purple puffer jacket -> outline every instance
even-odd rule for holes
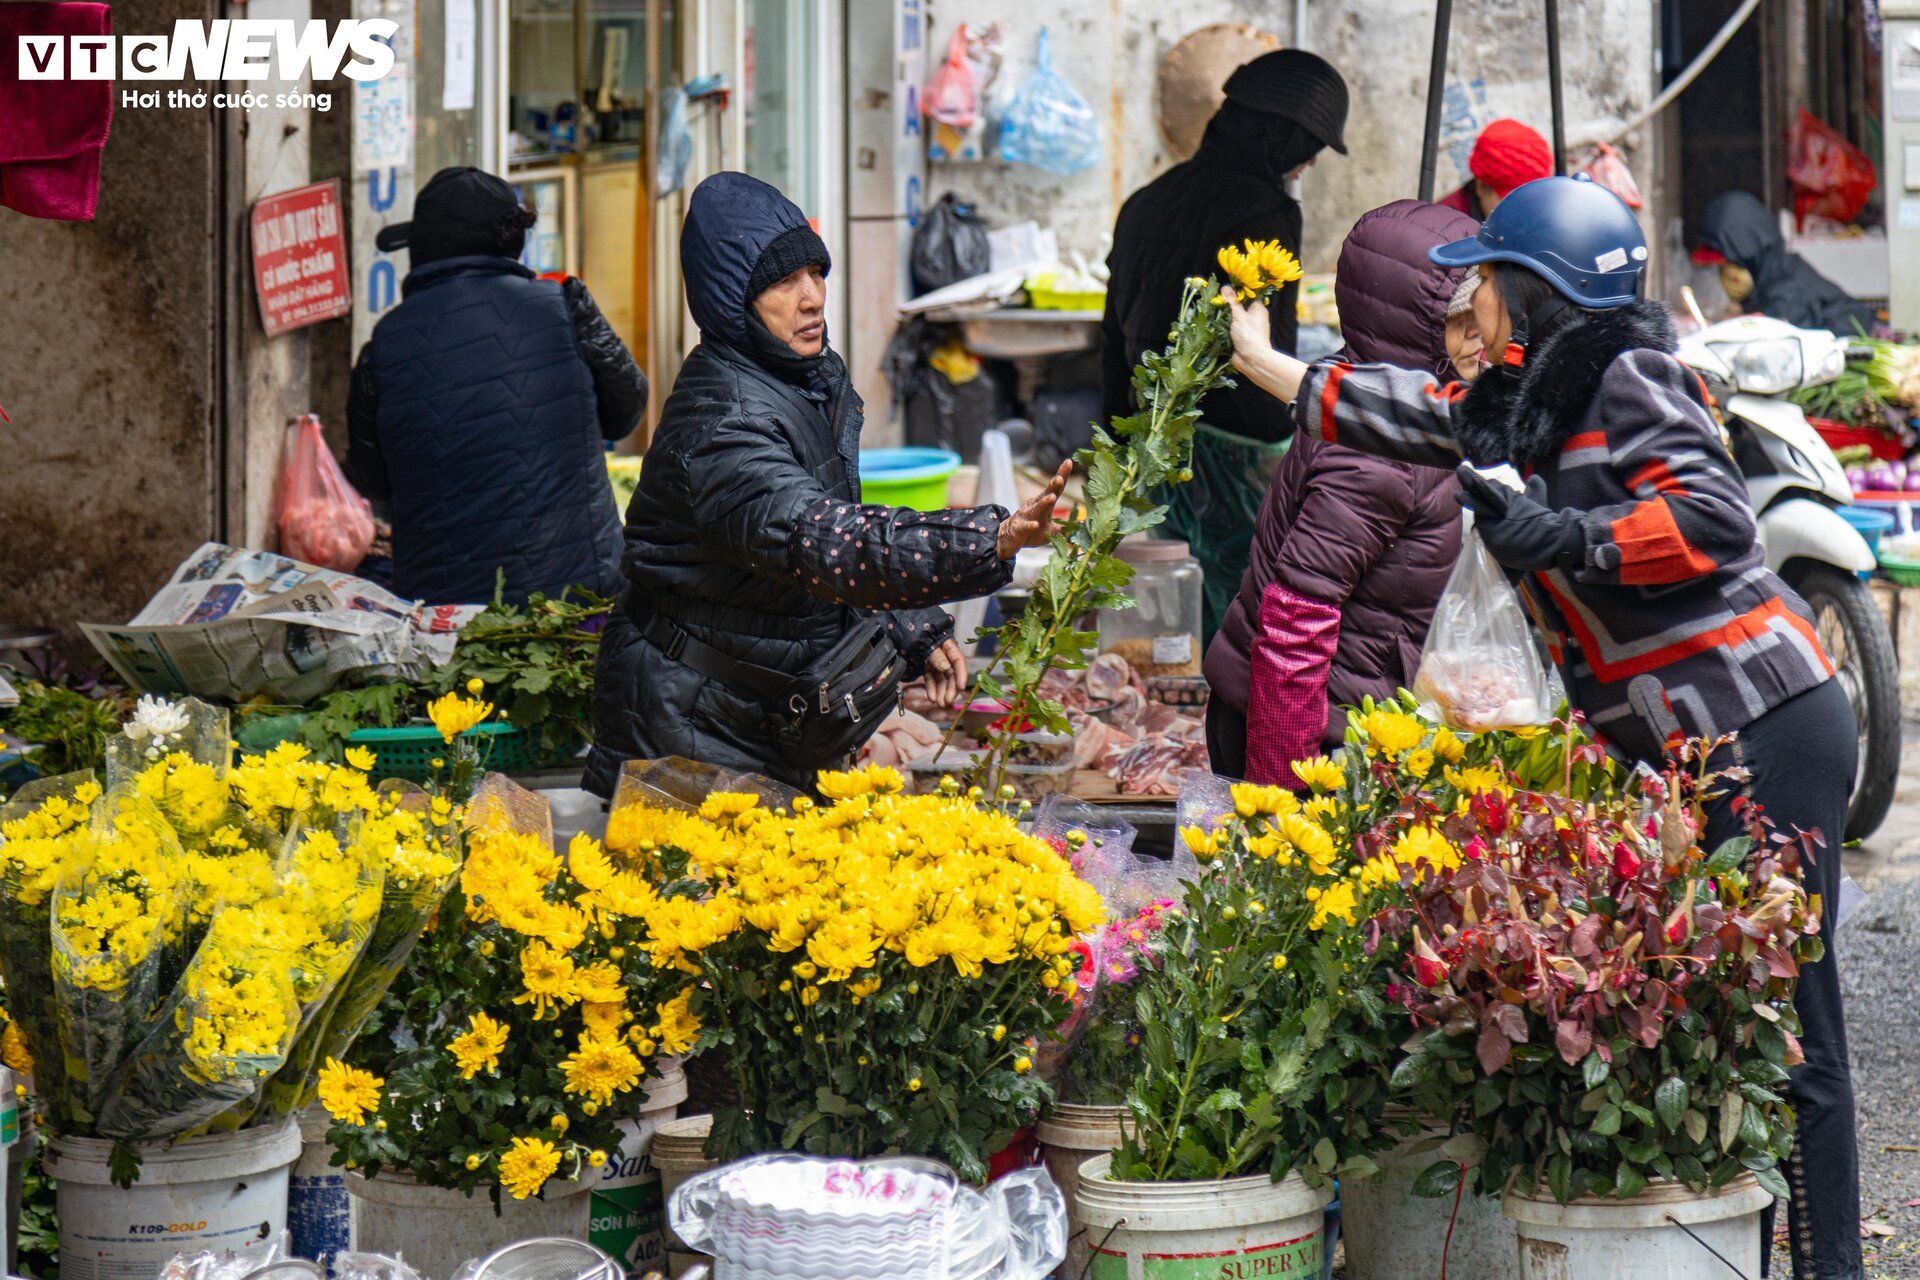
[[[1246,776],[1250,781],[1293,784],[1289,763],[1340,743],[1346,725],[1334,709],[1411,684],[1434,607],[1459,554],[1461,522],[1451,473],[1384,460],[1300,433],[1270,485],[1256,524],[1249,569],[1204,662],[1212,694],[1248,718]],[[1462,273],[1436,267],[1426,258],[1429,247],[1475,235],[1479,224],[1454,210],[1405,199],[1364,214],[1345,241],[1337,264],[1336,299],[1349,351],[1354,358],[1453,375],[1445,347],[1446,309]]]

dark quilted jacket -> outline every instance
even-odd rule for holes
[[[766,245],[805,217],[773,188],[740,174],[721,174],[704,182],[692,197],[680,244],[687,295],[703,339],[685,362],[663,411],[627,520],[623,567],[629,586],[602,643],[595,698],[595,742],[583,786],[610,796],[623,760],[676,755],[807,785],[816,771],[841,761],[782,759],[772,754],[771,708],[754,695],[668,658],[641,633],[656,613],[729,658],[796,675],[866,616],[883,620],[904,653],[908,676],[917,675],[934,646],[952,634],[952,622],[934,604],[992,593],[1011,575],[995,549],[1002,507],[924,513],[858,503],[858,446],[863,408],[839,357],[828,352],[812,382],[800,386],[752,354],[745,285]]]
[[[408,274],[403,303],[379,321],[354,370],[349,412],[348,475],[366,496],[384,505],[393,527],[394,590],[433,603],[490,602],[503,575],[505,599],[518,603],[534,592],[556,595],[572,584],[610,595],[619,591],[620,524],[605,470],[602,441],[622,437],[635,426],[646,403],[646,381],[579,281],[547,282],[505,257],[483,256],[437,260]]]
[[[1241,713],[1248,711],[1250,656],[1262,600],[1271,584],[1340,609],[1337,643],[1326,681],[1328,747],[1339,744],[1346,722],[1336,708],[1355,704],[1368,694],[1380,699],[1411,683],[1436,602],[1458,557],[1461,523],[1452,474],[1374,456],[1301,433],[1270,485],[1256,523],[1249,570],[1206,656],[1205,672],[1215,695]],[[1357,358],[1434,370],[1446,364],[1444,333],[1447,306],[1460,274],[1432,266],[1425,257],[1428,247],[1475,234],[1477,223],[1457,211],[1407,200],[1365,214],[1342,246],[1336,279],[1337,301],[1350,350]]]

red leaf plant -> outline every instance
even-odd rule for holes
[[[1418,1028],[1393,1083],[1432,1119],[1477,1138],[1479,1188],[1493,1194],[1511,1183],[1566,1201],[1584,1195],[1632,1197],[1655,1179],[1677,1180],[1696,1190],[1719,1188],[1748,1172],[1778,1196],[1787,1191],[1776,1165],[1790,1153],[1794,1119],[1779,1090],[1800,1056],[1791,997],[1800,966],[1821,955],[1818,898],[1805,894],[1799,869],[1825,845],[1818,832],[1776,833],[1756,805],[1732,800],[1748,832],[1710,852],[1699,847],[1702,803],[1718,788],[1745,780],[1739,773],[1705,771],[1712,743],[1691,743],[1657,776],[1648,771],[1585,799],[1494,785],[1460,798],[1450,813],[1417,796],[1375,829],[1382,844],[1420,826],[1436,832],[1461,854],[1454,866],[1405,882],[1409,906],[1379,913],[1376,936],[1404,939],[1401,979],[1391,991]],[[1461,1166],[1449,1161],[1421,1175],[1426,1194],[1452,1193]]]

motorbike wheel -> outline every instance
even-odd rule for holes
[[[1865,583],[1856,576],[1831,566],[1804,561],[1788,566],[1784,576],[1814,611],[1817,635],[1836,666],[1836,674],[1852,705],[1858,725],[1859,755],[1845,833],[1847,841],[1862,840],[1879,828],[1891,805],[1899,774],[1902,744],[1902,719],[1896,658],[1885,620]]]

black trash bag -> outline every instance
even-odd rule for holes
[[[985,224],[977,217],[974,205],[960,202],[949,191],[926,213],[913,235],[910,260],[911,274],[915,297],[986,272],[990,269],[991,261]]]

